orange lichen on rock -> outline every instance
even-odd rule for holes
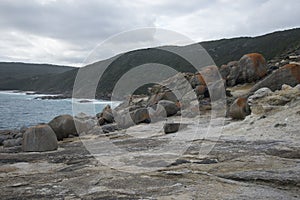
[[[201,85],[205,85],[206,87],[206,83],[203,77],[200,73],[198,73],[194,76],[196,76]]]
[[[255,69],[256,74],[260,77],[264,77],[267,73],[267,69],[264,67],[262,67],[266,65],[266,61],[264,57],[261,54],[257,53],[249,53],[251,54],[246,54],[246,56],[247,56],[252,60],[253,64],[253,65]]]
[[[286,64],[288,65],[284,65],[281,69],[282,70],[288,69],[290,70],[293,77],[300,83],[300,65],[296,64]]]
[[[245,107],[246,107],[247,103],[247,99],[245,98],[240,97],[240,98],[237,99],[237,103],[238,107],[242,108]]]

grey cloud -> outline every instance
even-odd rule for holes
[[[13,0],[1,0],[0,5],[0,60],[10,61],[43,62],[62,64],[79,64],[97,44],[120,32],[143,27],[152,27],[165,28],[182,33],[197,41],[232,37],[237,36],[248,36],[261,34],[280,29],[299,27],[299,12],[300,2],[296,0],[254,0],[235,1],[227,0],[205,0],[201,1],[195,0],[184,1],[162,0],[143,0],[133,1],[129,0],[105,1],[91,0],[87,1],[73,0]],[[124,39],[115,40],[111,47],[116,48],[126,49],[142,44],[147,44],[147,40],[153,40],[151,33],[146,34],[129,36]]]

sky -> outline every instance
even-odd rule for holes
[[[153,36],[151,31],[141,32],[128,36],[123,40],[115,37],[125,32],[134,33],[135,30],[151,27],[168,30],[185,36],[196,42],[243,36],[255,36],[280,30],[300,27],[300,0],[294,0],[215,0],[187,0],[183,1],[165,0],[24,0],[0,0],[0,61],[13,62],[45,63],[76,66],[82,66],[85,59],[96,49],[102,49],[101,44],[112,40],[120,47],[127,46],[122,51],[134,49],[139,41],[150,40]]]

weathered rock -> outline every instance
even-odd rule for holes
[[[183,128],[187,127],[187,124],[177,123],[165,123],[163,129],[164,127],[164,132],[165,134],[174,133],[178,131],[179,129],[183,129]]]
[[[141,108],[139,109],[138,109],[130,113],[130,115],[132,119],[135,124],[144,123],[150,123],[151,121],[151,119],[147,108]]]
[[[40,125],[28,128],[24,134],[24,136],[22,146],[22,150],[25,151],[35,151],[39,152],[56,150],[58,148],[58,144],[57,140],[56,135],[52,129],[49,125]]]
[[[174,115],[181,109],[173,102],[165,100],[162,100],[158,102],[159,105],[164,107],[164,108],[166,112],[167,117]]]
[[[194,90],[197,96],[204,95],[207,91],[207,87],[203,85],[200,85],[196,86]]]
[[[245,118],[245,117],[251,113],[248,103],[246,98],[240,98],[242,97],[238,98],[237,98],[230,107],[229,111],[229,115],[232,119],[236,119],[240,120]]]
[[[104,134],[105,133],[113,132],[119,129],[117,125],[118,124],[108,124],[101,126],[101,128]]]
[[[9,139],[4,141],[3,143],[3,147],[7,147],[5,148],[9,147],[20,146],[22,143],[22,138],[18,138],[16,139]]]
[[[300,98],[300,91],[298,87],[298,85],[293,88],[293,87],[287,85],[283,85],[281,90],[278,90],[274,92],[271,91],[267,88],[262,88],[258,90],[252,95],[248,98],[248,100],[252,113],[255,114],[259,115],[264,114],[269,114],[279,110],[286,109],[283,106],[289,103],[294,101],[298,98]]]
[[[267,67],[266,62],[264,58],[261,54],[255,53],[250,53],[252,54],[247,54],[242,57],[239,61],[239,75],[237,78],[237,83],[250,83],[259,80],[265,76],[266,76],[268,68],[267,70]]]
[[[162,120],[166,118],[167,116],[166,112],[163,106],[162,106],[158,104],[155,105],[147,108],[148,110],[149,115],[152,123],[153,122],[154,122]]]
[[[230,72],[226,79],[226,82],[227,86],[232,86],[236,85],[237,78],[239,75],[239,70],[238,61],[234,61],[230,63],[230,66],[228,63],[230,70]]]
[[[53,130],[56,135],[58,140],[63,140],[63,138],[66,138],[70,135],[68,134],[78,135],[75,125],[73,117],[70,115],[59,115],[50,121],[48,124]]]
[[[74,117],[74,120],[77,132],[81,134],[82,133],[86,133],[92,129],[97,125],[97,121],[96,119],[88,118],[82,118],[80,119],[76,117],[75,119]]]
[[[105,119],[101,117],[98,119],[98,124],[101,126],[105,124]]]
[[[105,121],[105,122],[109,123],[113,123],[114,122],[114,118],[112,112],[105,111],[102,113],[102,117]]]
[[[289,85],[293,87],[298,84],[300,83],[300,65],[296,64],[288,64],[275,71],[271,74],[256,84],[252,87],[249,93],[250,95],[254,93],[256,91],[261,88],[266,87],[272,90],[272,91],[279,90],[280,90],[283,84],[285,84]]]

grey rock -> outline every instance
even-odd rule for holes
[[[46,125],[39,125],[37,126],[32,127],[28,128],[24,134],[24,136],[22,146],[22,150],[25,151],[38,151],[36,152],[51,151],[55,150],[58,148],[58,144],[57,140],[56,135],[50,126]]]
[[[70,115],[59,115],[50,121],[48,124],[53,130],[56,135],[58,140],[63,140],[63,138],[66,138],[70,135],[68,134],[78,135],[75,125],[73,117]]]
[[[174,133],[178,131],[179,129],[183,129],[183,128],[187,127],[187,124],[177,123],[165,123],[163,129],[164,127],[164,132],[165,134]]]
[[[176,114],[180,109],[174,102],[166,100],[162,100],[157,103],[162,106],[163,106],[166,112],[167,117],[171,116]]]

